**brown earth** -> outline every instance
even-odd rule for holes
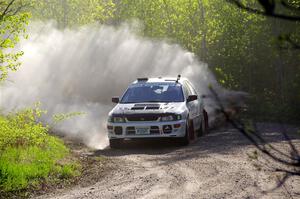
[[[279,188],[272,190],[277,184],[280,175],[271,171],[269,167],[275,164],[258,153],[258,160],[250,158],[255,150],[254,146],[238,132],[231,128],[224,128],[215,131],[201,138],[196,142],[186,147],[181,147],[175,146],[169,142],[137,142],[130,143],[123,149],[108,149],[91,152],[85,151],[81,149],[76,149],[85,159],[101,157],[106,158],[106,162],[103,166],[86,167],[87,169],[77,185],[71,188],[58,190],[53,193],[40,196],[39,198],[136,198],[254,198],[300,198],[300,177],[291,177],[284,185]],[[282,130],[277,124],[264,124],[259,126],[267,140],[275,146],[284,151],[288,150],[288,145],[284,140],[282,135],[278,132]],[[293,142],[298,149],[300,148],[300,135],[297,128],[289,127],[286,130],[292,138]]]

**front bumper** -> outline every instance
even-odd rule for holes
[[[185,136],[186,126],[186,121],[184,120],[177,120],[179,121],[157,122],[135,122],[113,123],[107,123],[108,135],[109,139],[140,138],[156,138],[177,137],[183,137]],[[144,134],[139,134],[138,131],[139,128],[149,129],[149,132]]]

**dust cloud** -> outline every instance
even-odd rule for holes
[[[71,118],[53,126],[54,130],[67,136],[79,139],[89,146],[100,149],[106,147],[108,142],[105,125],[107,114],[112,107],[111,96],[122,95],[128,84],[138,77],[148,77],[171,76],[175,77],[179,74],[190,79],[195,85],[200,94],[209,94],[208,85],[212,85],[219,93],[227,92],[219,86],[206,64],[197,60],[193,54],[183,49],[179,45],[169,44],[163,41],[154,41],[137,36],[132,30],[131,25],[124,25],[117,28],[110,26],[90,25],[74,29],[58,30],[53,23],[40,23],[36,22],[31,25],[28,32],[30,39],[20,41],[18,49],[25,52],[20,60],[23,64],[18,71],[10,74],[9,79],[0,86],[0,106],[7,112],[33,105],[37,101],[41,102],[42,108],[48,110],[48,116],[44,118],[45,122],[51,123],[51,115],[59,113],[82,112],[86,114]],[[213,104],[210,100],[206,102],[208,110]]]

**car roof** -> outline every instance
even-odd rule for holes
[[[178,81],[177,80],[177,78],[171,77],[160,77],[156,78],[139,78],[132,83],[132,84],[145,83],[169,83],[174,82],[175,84],[176,80],[177,82],[178,83],[182,84],[182,83],[188,79],[184,78],[180,78]]]

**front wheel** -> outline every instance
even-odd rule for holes
[[[181,146],[187,146],[190,142],[190,128],[188,124],[188,121],[187,121],[185,133],[185,136],[181,138],[180,139],[179,141]]]

